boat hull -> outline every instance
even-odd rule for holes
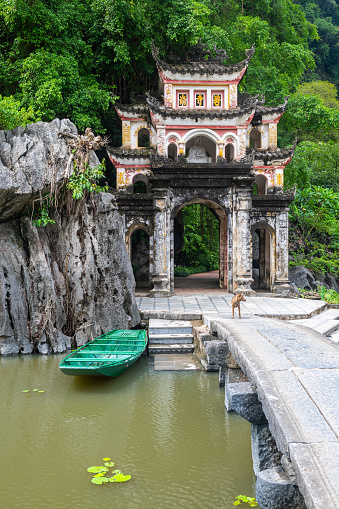
[[[147,337],[145,331],[122,331],[114,330],[99,337],[76,350],[62,360],[59,365],[60,370],[66,375],[75,376],[100,376],[117,377],[126,371],[130,366],[134,364],[143,353],[147,346]]]

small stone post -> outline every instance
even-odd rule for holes
[[[149,297],[168,297],[171,295],[170,290],[170,236],[168,204],[169,199],[167,195],[167,190],[159,190],[154,195],[155,224],[154,231],[154,259],[153,274],[151,278],[151,283],[153,284],[153,288],[149,293]]]

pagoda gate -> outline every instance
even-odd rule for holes
[[[252,294],[258,289],[266,289],[279,295],[291,293],[288,276],[288,208],[295,195],[283,192],[284,168],[293,156],[293,149],[283,150],[277,148],[277,125],[287,104],[275,107],[265,106],[263,100],[238,91],[238,87],[254,53],[254,48],[246,51],[246,59],[238,63],[225,65],[226,54],[224,50],[216,50],[214,56],[200,43],[191,49],[188,62],[168,63],[160,60],[157,48],[152,47],[159,74],[158,95],[149,95],[128,105],[116,103],[115,107],[122,122],[122,148],[108,148],[108,154],[117,171],[117,205],[124,222],[127,248],[131,254],[132,247],[131,238],[135,231],[142,230],[149,236],[149,296],[170,296],[174,289],[175,224],[183,207],[197,202],[208,207],[219,220],[219,284],[230,292]]]

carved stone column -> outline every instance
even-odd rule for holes
[[[253,295],[256,293],[250,288],[253,281],[252,274],[252,259],[251,240],[250,217],[252,202],[249,189],[241,188],[236,190],[234,209],[233,237],[235,281],[237,287],[233,293],[241,293],[245,295]]]
[[[155,212],[154,225],[154,258],[153,273],[151,277],[151,281],[153,288],[149,293],[149,297],[168,297],[171,295],[170,290],[170,234],[169,207],[169,199],[166,192],[157,192],[154,196],[154,208]]]
[[[273,287],[273,293],[277,293],[285,295],[295,294],[293,288],[289,285],[288,266],[288,211],[283,211],[276,214],[276,270],[275,279]]]

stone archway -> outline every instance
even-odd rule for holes
[[[194,204],[199,204],[209,209],[218,220],[219,224],[219,287],[229,290],[230,286],[230,276],[228,256],[228,245],[230,240],[229,237],[232,233],[228,233],[228,214],[220,204],[208,199],[199,198],[195,198],[190,200],[183,200],[183,202],[172,209],[171,226],[171,291],[174,292],[174,267],[175,247],[175,243],[177,243],[175,225],[176,221],[182,211],[186,206]]]
[[[274,242],[273,231],[266,225],[255,225],[252,230],[252,255],[253,277],[252,290],[272,290],[274,278],[274,254],[273,250],[274,246]]]

